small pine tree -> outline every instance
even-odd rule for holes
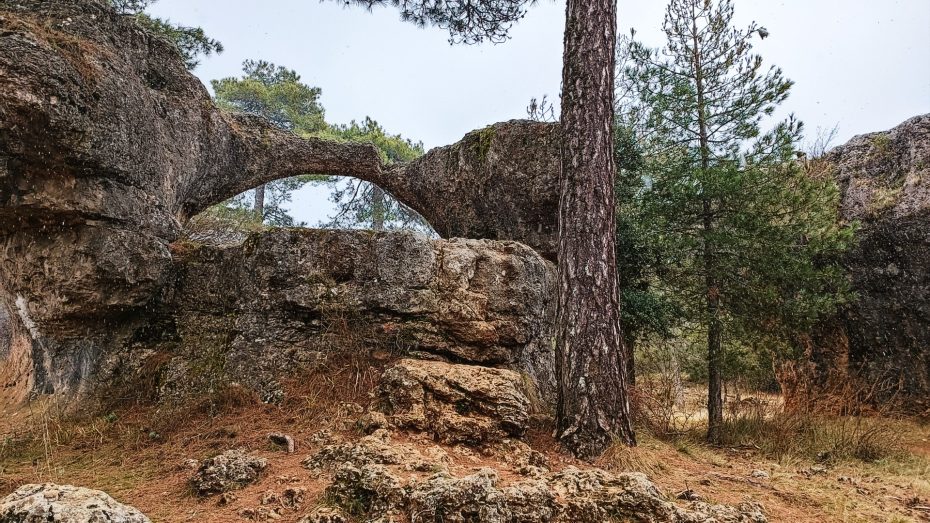
[[[761,57],[752,53],[752,38],[769,36],[767,31],[754,23],[744,30],[733,27],[733,0],[671,0],[664,23],[667,45],[656,51],[630,39],[621,39],[619,86],[624,98],[618,105],[619,119],[635,132],[646,153],[640,175],[646,186],[640,195],[641,217],[661,254],[657,284],[662,294],[673,299],[688,324],[700,327],[706,339],[708,374],[708,439],[719,442],[723,425],[722,371],[727,347],[750,345],[785,346],[791,332],[805,329],[844,300],[848,292],[843,272],[832,260],[850,244],[852,230],[837,223],[838,189],[832,180],[809,177],[792,158],[803,127],[792,115],[763,133],[762,124],[786,98],[792,85],[775,66],[764,71]]]

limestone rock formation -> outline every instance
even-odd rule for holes
[[[349,523],[350,519],[338,508],[323,506],[315,508],[310,514],[298,520],[298,523]]]
[[[414,233],[280,229],[257,234],[238,246],[175,245],[172,269],[173,275],[130,343],[118,350],[112,348],[104,364],[105,375],[131,376],[155,357],[169,361],[161,367],[160,395],[168,397],[219,378],[239,382],[261,392],[266,402],[275,400],[278,379],[288,372],[310,366],[333,351],[403,350],[455,361],[519,368],[543,384],[554,383],[549,329],[554,268],[534,251],[519,243],[478,240],[433,240]]]
[[[425,216],[439,233],[446,237],[462,237],[520,241],[532,247],[551,260],[556,260],[558,224],[558,184],[560,169],[560,129],[559,124],[519,120],[492,125],[469,133],[459,143],[435,149],[401,169],[388,171],[383,185],[390,187],[393,194]],[[392,183],[392,176],[403,179],[403,183]]]
[[[43,484],[28,484],[20,487],[10,495],[0,500],[0,523],[43,523],[47,522],[66,523],[150,523],[150,519],[131,506],[120,504],[104,492],[67,485]]]
[[[496,442],[508,437],[520,437],[526,431],[529,419],[530,402],[523,391],[524,381],[518,373],[508,370],[430,361],[402,360],[384,372],[377,392],[381,408],[396,426],[425,432],[444,443],[463,443],[477,445]]]
[[[570,466],[559,472],[541,473],[531,477],[503,478],[492,468],[483,468],[474,473],[458,474],[446,469],[427,475],[409,473],[414,469],[398,459],[405,452],[390,450],[390,440],[385,438],[383,447],[388,455],[383,457],[371,453],[373,447],[368,443],[363,451],[335,454],[323,451],[310,460],[320,467],[334,471],[326,491],[329,498],[349,513],[367,522],[386,521],[393,517],[409,518],[413,521],[508,523],[516,521],[523,523],[600,523],[613,520],[649,523],[694,523],[712,521],[723,523],[763,523],[767,519],[758,504],[746,503],[732,507],[695,502],[682,506],[669,502],[644,475],[635,473],[613,474],[597,469],[581,470]],[[348,454],[359,459],[342,460]]]
[[[826,158],[831,173],[839,182],[842,195],[841,218],[848,221],[860,221],[856,247],[845,258],[857,299],[834,320],[823,325],[816,334],[818,358],[826,370],[847,367],[859,372],[872,383],[889,382],[893,385],[899,384],[917,409],[930,409],[930,300],[930,153],[930,113],[910,119],[889,131],[858,136],[830,152]]]
[[[240,449],[233,449],[206,460],[201,464],[191,480],[191,484],[196,492],[203,496],[215,494],[220,494],[241,488],[256,481],[267,466],[267,460],[250,455]]]
[[[16,369],[4,371],[3,380],[30,384],[13,388],[20,397],[27,392],[74,394],[81,392],[114,345],[133,343],[132,337],[176,268],[169,245],[178,239],[184,221],[209,206],[269,180],[306,173],[352,176],[375,182],[421,213],[445,236],[522,240],[551,256],[556,169],[547,163],[553,155],[554,127],[530,122],[507,122],[468,136],[461,144],[433,152],[413,165],[384,168],[373,146],[297,138],[253,116],[218,111],[203,85],[187,71],[172,44],[147,32],[130,17],[118,15],[104,0],[22,0],[0,3],[0,261],[0,306],[16,325],[6,330],[4,354]],[[498,329],[474,335],[506,339],[521,335]],[[500,351],[490,359],[504,359]]]

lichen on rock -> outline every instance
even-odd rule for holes
[[[0,523],[43,523],[47,522],[68,523],[150,523],[150,519],[133,507],[119,503],[102,491],[67,485],[43,484],[28,484],[20,487],[11,494],[0,500]]]

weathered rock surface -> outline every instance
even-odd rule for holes
[[[532,247],[551,260],[556,260],[558,224],[558,184],[560,169],[560,128],[558,124],[517,120],[495,124],[469,133],[459,143],[435,149],[398,171],[388,171],[383,186],[390,187],[393,194],[425,216],[436,230],[445,237],[462,237],[520,241]],[[391,177],[403,178],[403,183],[392,183]]]
[[[223,493],[239,489],[256,481],[267,466],[267,460],[250,455],[239,449],[233,449],[204,461],[191,479],[191,485],[198,494],[204,496]]]
[[[25,0],[0,3],[0,261],[0,305],[16,324],[12,343],[4,341],[5,357],[32,367],[27,376],[16,370],[17,391],[79,393],[115,344],[133,343],[132,336],[177,268],[169,244],[178,239],[183,221],[212,204],[269,180],[306,173],[353,176],[375,182],[421,213],[445,236],[522,240],[550,255],[554,225],[554,170],[541,168],[552,155],[553,126],[512,121],[470,135],[460,144],[434,152],[413,165],[384,169],[373,146],[300,138],[278,130],[255,116],[225,113],[215,108],[206,89],[188,72],[171,44],[146,32],[130,17],[119,16],[103,0]],[[510,337],[522,335],[492,328],[483,333],[461,331],[460,336]],[[483,314],[480,308],[462,311],[466,319]],[[429,303],[409,306],[410,314],[416,314]],[[454,346],[436,336],[428,344]],[[451,302],[444,314],[457,314]],[[490,359],[505,359],[501,352]]]
[[[104,492],[74,486],[49,484],[29,484],[21,487],[8,496],[0,500],[0,523],[44,523],[48,522],[65,523],[150,523],[150,519],[131,506],[120,504]]]
[[[910,119],[889,131],[858,136],[830,152],[826,159],[842,190],[842,220],[859,220],[858,245],[845,258],[857,299],[834,320],[826,323],[815,334],[819,363],[829,373],[838,368],[849,368],[873,382],[888,382],[892,385],[899,384],[917,409],[930,409],[930,300],[930,148],[930,114]]]
[[[237,381],[261,392],[267,402],[276,400],[278,379],[289,372],[311,366],[333,351],[405,350],[448,360],[518,368],[544,385],[553,383],[550,337],[551,295],[555,268],[532,250],[518,243],[480,240],[433,240],[414,233],[304,230],[273,230],[252,236],[242,245],[221,247],[184,244],[176,245],[171,278],[146,316],[150,319],[128,336],[132,341],[109,351],[103,375],[124,376],[153,371],[146,361],[162,360],[159,395],[166,397],[207,386],[211,380]]]
[[[349,518],[338,508],[323,506],[315,508],[310,514],[298,520],[298,523],[349,523]]]
[[[384,372],[377,393],[380,407],[394,425],[427,433],[445,444],[464,443],[474,445],[497,442],[506,438],[523,436],[529,421],[530,403],[524,391],[524,379],[514,371],[466,365],[408,359],[399,362]]]
[[[324,450],[308,461],[321,469],[333,470],[332,481],[326,490],[328,497],[349,513],[367,522],[384,521],[392,517],[407,517],[413,522],[424,521],[502,523],[569,523],[601,523],[605,521],[664,522],[691,523],[714,521],[721,523],[763,523],[766,518],[760,507],[750,503],[729,507],[696,502],[681,506],[670,503],[643,474],[613,474],[597,469],[580,470],[571,466],[559,472],[549,472],[504,481],[495,469],[483,468],[474,473],[459,475],[447,470],[427,475],[409,473],[415,469],[396,459],[405,452],[385,450],[388,456],[381,457],[371,452],[374,447],[365,443],[365,450],[335,453]],[[390,449],[390,439],[383,439],[384,449]]]

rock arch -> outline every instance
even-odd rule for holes
[[[555,219],[554,188],[557,180],[550,143],[535,144],[538,138],[554,139],[555,127],[529,122],[508,122],[469,135],[459,144],[433,151],[413,164],[385,168],[373,146],[302,138],[277,129],[256,116],[220,112],[200,82],[187,71],[169,43],[144,31],[129,17],[119,16],[102,0],[25,0],[0,5],[0,256],[0,299],[30,347],[22,349],[35,366],[29,379],[36,390],[67,391],[83,385],[114,346],[131,343],[132,333],[146,327],[146,317],[163,306],[179,269],[174,245],[186,219],[211,205],[267,181],[305,173],[350,176],[377,184],[423,215],[443,236],[522,240],[551,257]],[[525,145],[532,162],[523,168],[508,152],[516,141]],[[536,255],[530,250],[511,251],[506,255],[526,262]],[[513,335],[525,345],[534,337],[520,331]],[[504,299],[489,288],[487,300]],[[527,262],[550,270],[542,260]],[[539,300],[533,314],[546,308]]]

